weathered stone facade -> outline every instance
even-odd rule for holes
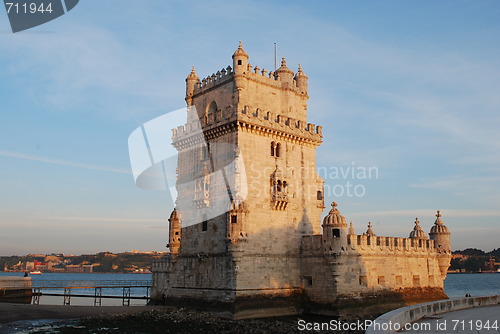
[[[322,127],[307,123],[308,79],[300,67],[296,74],[287,67],[284,58],[280,68],[273,73],[248,64],[248,56],[240,44],[233,56],[233,65],[201,80],[193,70],[186,80],[187,125],[173,130],[172,142],[179,152],[177,183],[177,206],[170,218],[169,255],[153,264],[152,299],[158,302],[204,307],[226,312],[236,318],[269,316],[302,312],[334,313],[355,301],[362,304],[374,297],[387,296],[391,299],[428,300],[444,297],[443,282],[451,258],[449,233],[439,216],[428,240],[418,224],[411,238],[376,237],[371,229],[363,235],[356,235],[334,206],[321,225],[321,214],[324,209],[323,181],[316,171],[316,148],[322,143]]]

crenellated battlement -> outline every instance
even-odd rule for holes
[[[307,123],[302,120],[297,119],[281,114],[276,114],[270,111],[265,111],[258,108],[254,109],[249,106],[245,106],[243,110],[242,109],[238,116],[238,120],[250,120],[254,123],[262,124],[264,126],[271,126],[271,127],[285,130],[295,132],[303,135],[308,134],[315,137],[320,141],[322,137],[322,126],[317,126],[312,123]]]
[[[412,253],[435,255],[436,251],[434,240],[396,237],[390,237],[363,235],[347,235],[347,248],[342,250],[342,253],[385,255],[393,254],[406,256]],[[333,238],[330,243],[323,239],[323,235],[307,235],[302,237],[302,250],[304,255],[315,255],[324,254],[332,252],[331,246],[341,241],[340,238]]]
[[[304,87],[300,87],[299,82],[296,78],[295,74],[290,70],[292,74],[290,79],[286,76],[281,75],[278,71],[268,71],[264,68],[261,69],[258,65],[254,67],[250,64],[248,64],[246,70],[239,74],[237,80],[245,79],[254,81],[267,86],[273,87],[277,89],[286,89],[291,90],[299,94],[307,95],[307,89],[304,91]],[[200,94],[208,90],[219,86],[235,79],[235,74],[231,66],[226,67],[202,79],[196,79],[194,86],[194,95]]]
[[[203,92],[209,89],[216,87],[229,81],[234,79],[234,74],[231,66],[227,66],[227,67],[220,70],[202,79],[197,79],[197,80],[194,86],[194,93],[195,95]]]
[[[243,128],[245,125],[260,126],[264,132],[274,131],[276,135],[282,134],[286,137],[304,138],[320,144],[322,139],[322,126],[317,125],[280,114],[276,114],[270,111],[265,111],[258,108],[254,109],[249,106],[246,106],[241,110],[235,113],[231,107],[219,109],[215,112],[205,116],[200,120],[196,120],[179,127],[172,129],[172,141],[176,142],[212,129],[233,122],[238,121]]]

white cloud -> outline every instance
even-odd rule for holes
[[[132,174],[131,170],[128,170],[116,168],[101,166],[87,164],[77,163],[69,161],[49,158],[42,157],[24,154],[23,153],[15,152],[0,150],[0,156],[2,156],[20,159],[42,162],[57,165],[87,169],[96,170],[115,173],[128,174]]]

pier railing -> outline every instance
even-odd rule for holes
[[[54,296],[64,296],[63,305],[70,305],[71,297],[93,297],[95,306],[102,306],[102,298],[117,298],[122,299],[122,305],[129,306],[131,299],[145,299],[147,302],[150,298],[150,294],[151,282],[144,280],[90,280],[86,281],[82,280],[31,280],[30,284],[21,283],[18,279],[2,280],[1,289],[5,290],[32,289],[33,304],[39,304],[41,295]],[[145,289],[146,296],[131,296],[132,289],[141,289]],[[121,289],[121,295],[114,294],[110,295],[103,295],[103,289],[110,290]],[[83,289],[93,289],[93,293],[74,293]],[[62,293],[56,290],[63,290]]]

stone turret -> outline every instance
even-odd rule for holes
[[[194,66],[193,66],[190,74],[189,74],[185,80],[186,82],[186,95],[185,99],[187,103],[188,107],[192,105],[192,96],[193,96],[196,83],[199,82],[199,78],[197,74],[196,75],[195,70]]]
[[[338,252],[347,249],[347,227],[346,218],[343,216],[341,214],[337,208],[337,203],[332,201],[332,208],[327,216],[324,218],[322,226],[323,230],[323,235],[325,246],[333,251]]]
[[[166,246],[170,248],[171,254],[178,254],[179,252],[181,241],[181,216],[175,208],[171,214],[169,220],[168,218],[169,224],[169,244]]]
[[[436,216],[435,224],[432,227],[429,234],[431,240],[434,240],[434,244],[436,248],[438,255],[438,260],[440,269],[443,276],[446,277],[447,271],[450,265],[451,257],[452,257],[451,252],[450,233],[448,229],[444,224],[441,218],[442,216],[438,209]]]
[[[233,70],[235,74],[235,75],[239,75],[243,74],[247,71],[248,63],[249,56],[248,55],[243,48],[242,43],[240,40],[238,49],[236,50],[232,56],[233,62]]]
[[[419,222],[418,218],[415,218],[415,224],[414,228],[410,233],[409,237],[415,239],[427,239],[427,235],[426,234],[422,229]]]
[[[367,226],[368,228],[366,232],[365,231],[365,235],[370,236],[376,236],[376,235],[373,230],[372,227],[373,227],[370,221]]]
[[[444,224],[441,218],[442,216],[439,209],[436,214],[436,218],[434,225],[431,229],[429,235],[431,240],[434,240],[435,247],[437,248],[438,252],[443,253],[451,253],[450,234],[449,230]]]
[[[294,86],[293,82],[293,78],[294,74],[292,70],[287,67],[286,60],[285,58],[282,58],[281,65],[281,67],[276,70],[275,74],[279,79],[282,83],[283,88],[290,88]]]
[[[307,95],[308,91],[308,78],[306,74],[302,71],[302,68],[299,64],[298,71],[294,78],[301,94]]]

